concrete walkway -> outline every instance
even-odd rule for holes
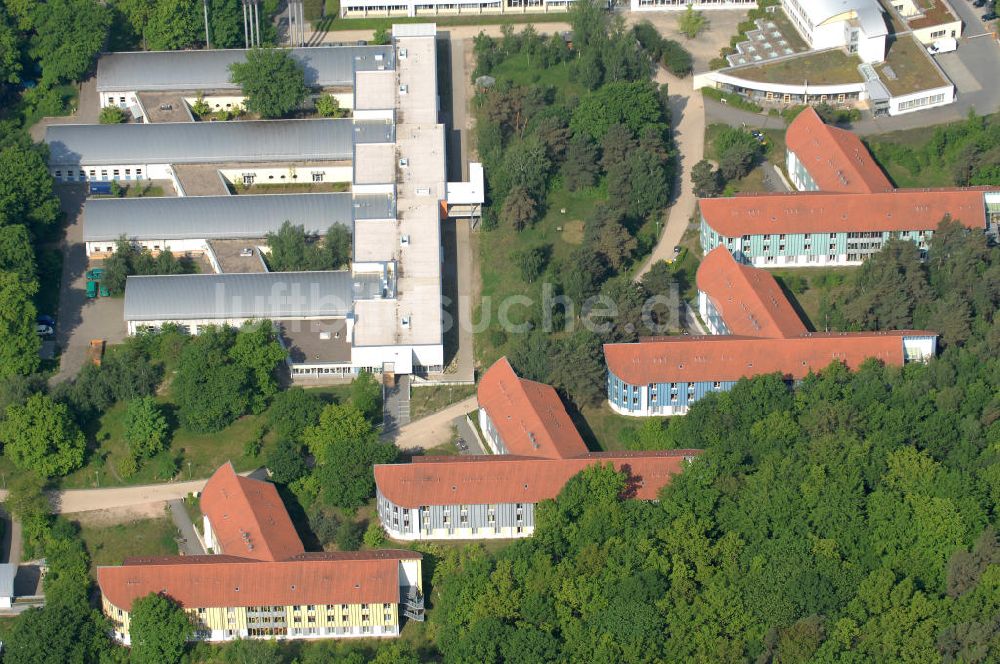
[[[402,449],[427,449],[449,441],[452,433],[453,421],[456,417],[463,416],[477,408],[477,399],[474,395],[428,416],[412,422],[394,431],[386,433],[382,439],[388,442],[392,442]]]
[[[668,87],[672,126],[678,150],[678,162],[676,186],[677,196],[665,215],[665,226],[658,243],[649,257],[635,276],[637,280],[650,269],[655,262],[662,260],[672,260],[674,256],[674,247],[679,245],[694,212],[697,201],[690,175],[692,169],[704,156],[705,111],[702,95],[694,94],[691,76],[680,79],[658,66],[655,79],[658,84],[666,83]]]
[[[201,544],[193,525],[192,521],[185,508],[182,499],[168,500],[168,504],[173,522],[180,532],[179,551],[182,555],[202,555],[206,553]]]

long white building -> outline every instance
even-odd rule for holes
[[[84,228],[89,256],[107,254],[121,235],[149,251],[197,252],[215,240],[261,238],[287,220],[318,236],[335,223],[353,230],[351,270],[332,272],[185,275],[129,278],[126,286],[125,321],[130,333],[174,323],[196,333],[206,325],[236,324],[265,318],[275,320],[290,351],[293,376],[349,375],[361,370],[428,374],[443,370],[443,344],[441,220],[453,206],[458,214],[474,214],[484,199],[482,169],[474,164],[472,183],[446,183],[445,129],[438,119],[436,28],[431,24],[395,25],[393,44],[375,52],[347,47],[348,58],[327,58],[338,65],[354,62],[353,72],[332,73],[331,81],[350,80],[352,119],[328,120],[192,122],[110,125],[68,125],[48,127],[46,137],[51,153],[49,167],[58,182],[170,179],[185,196],[173,169],[193,163],[236,186],[291,175],[316,182],[342,182],[349,193],[258,196],[210,196],[173,199],[89,200],[85,209]],[[222,84],[218,68],[172,80],[161,67],[153,83],[143,84],[133,63],[142,59],[130,53],[126,63],[104,68],[107,80],[113,71],[120,87],[132,89],[185,87],[195,79]],[[308,52],[337,51],[337,46]]]

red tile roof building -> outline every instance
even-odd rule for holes
[[[480,427],[494,453],[554,458],[573,456],[587,452],[587,447],[566,411],[558,394],[551,386],[518,377],[506,358],[501,358],[484,373],[478,386],[479,419]]]
[[[729,390],[742,378],[777,373],[787,382],[795,382],[838,361],[855,370],[869,358],[897,367],[907,361],[924,361],[936,352],[936,333],[924,331],[893,331],[834,333],[809,333],[773,277],[766,271],[742,265],[722,246],[711,251],[701,263],[696,277],[699,293],[699,312],[714,336],[686,336],[649,339],[629,344],[607,344],[604,348],[608,371],[608,397],[611,408],[622,414],[639,416],[684,414],[695,401],[709,394]]]
[[[599,453],[589,452],[555,390],[550,386],[519,378],[505,357],[484,372],[478,390],[480,428],[494,455],[415,457],[412,463],[376,465],[377,508],[382,525],[392,538],[406,540],[504,538],[527,537],[534,531],[534,508],[538,501],[555,498],[572,476],[595,464],[608,464],[630,476],[628,497],[653,501],[674,474],[682,471],[685,462],[699,454],[699,450]]]
[[[1000,219],[1000,187],[978,187],[927,189],[894,189],[862,142],[850,132],[826,125],[811,107],[798,116],[786,131],[788,177],[799,191],[793,193],[749,194],[700,200],[701,245],[705,254],[722,245],[742,262],[759,267],[804,267],[830,265],[858,265],[893,237],[915,242],[923,252],[941,220],[947,215],[970,228],[995,233]]]
[[[400,614],[422,620],[421,553],[398,550],[338,553],[306,552],[273,484],[240,476],[228,462],[216,471],[201,494],[206,544],[216,555],[168,556],[126,559],[121,566],[101,566],[97,571],[104,612],[113,622],[116,639],[131,644],[130,617],[134,601],[153,593],[166,594],[191,615],[195,628],[192,638],[219,641],[241,638],[306,638],[399,635]]]
[[[718,247],[705,256],[695,276],[699,295],[699,309],[712,334],[728,334],[780,338],[804,334],[807,329],[771,274],[766,271],[739,264],[724,247]]]
[[[822,191],[844,193],[868,193],[892,190],[893,186],[862,142],[854,133],[826,124],[812,107],[808,107],[795,118],[786,131],[787,167],[789,175],[797,189],[805,191]]]

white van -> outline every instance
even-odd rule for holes
[[[956,38],[945,38],[934,42],[934,43],[926,49],[930,54],[934,55],[951,52],[957,50],[958,44]]]

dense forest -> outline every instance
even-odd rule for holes
[[[852,275],[842,299],[832,304],[853,326],[874,327],[860,302],[877,291],[880,301],[900,314],[892,323],[930,324],[943,309],[964,311],[956,331],[944,330],[942,355],[929,363],[890,369],[873,361],[854,374],[835,364],[791,390],[775,375],[740,381],[734,390],[699,401],[686,417],[647,423],[636,442],[652,448],[695,447],[707,452],[662,491],[659,504],[620,500],[624,480],[606,468],[574,478],[555,502],[540,507],[536,535],[492,555],[476,548],[449,551],[435,569],[435,635],[446,662],[534,662],[557,661],[632,662],[992,662],[1000,659],[1000,546],[995,529],[1000,511],[1000,324],[1000,248],[987,246],[983,235],[950,225],[934,236],[928,261],[897,271],[905,246],[892,244]]]
[[[486,366],[505,353],[521,376],[555,384],[578,405],[599,403],[604,392],[603,342],[633,340],[653,330],[641,320],[641,306],[651,294],[668,292],[670,279],[661,265],[648,281],[633,282],[631,269],[650,251],[675,178],[675,157],[666,87],[654,84],[655,65],[665,63],[683,75],[690,67],[690,56],[675,43],[661,38],[647,23],[628,30],[620,18],[611,19],[594,1],[576,2],[568,18],[573,26],[572,49],[559,33],[543,39],[529,26],[518,34],[507,27],[499,40],[481,33],[475,40],[477,94],[474,99],[477,149],[489,180],[482,227],[483,333],[477,337],[477,351]],[[530,297],[531,303],[513,310],[505,324],[490,308],[513,296]],[[596,302],[616,308],[620,316],[597,321],[590,318]]]

